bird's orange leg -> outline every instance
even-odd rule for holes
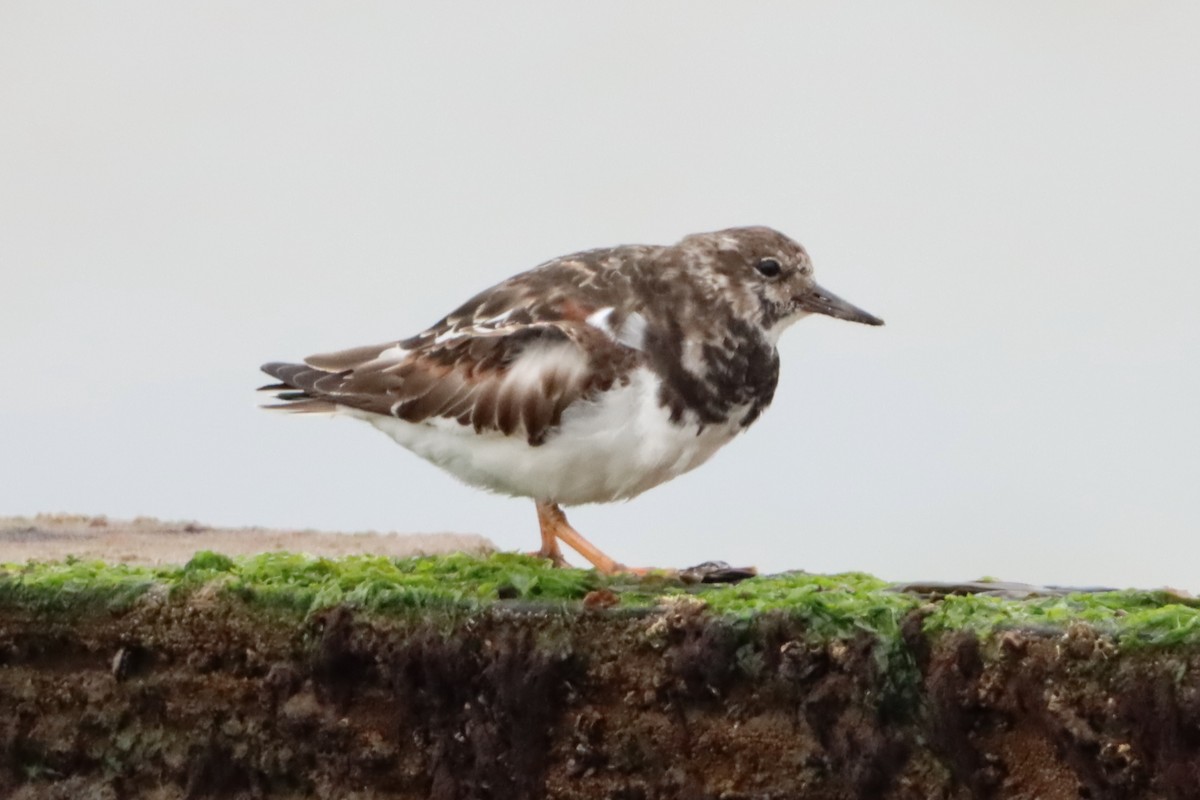
[[[567,565],[559,547],[557,538],[553,527],[547,525],[542,515],[541,504],[538,504],[538,511],[541,533],[541,549],[528,555],[548,560],[556,567],[563,567]]]
[[[577,552],[604,574],[614,574],[620,572],[642,572],[642,570],[630,569],[620,564],[603,553],[569,525],[563,512],[556,504],[538,500],[536,504],[543,544],[543,551],[547,550],[547,542],[551,542],[552,552],[558,553],[559,562],[555,563],[560,566],[562,557],[558,549],[556,539],[560,539]]]

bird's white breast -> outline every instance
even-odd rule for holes
[[[631,374],[629,383],[606,392],[593,401],[578,401],[564,412],[561,428],[539,446],[532,446],[521,436],[507,436],[493,431],[475,432],[473,428],[442,417],[413,424],[394,417],[343,407],[341,412],[369,422],[405,447],[467,483],[510,495],[531,497],[569,505],[627,499],[700,465],[737,434],[740,413],[731,414],[729,423],[702,427],[694,422],[673,423],[658,400],[660,379],[648,369],[639,368]]]

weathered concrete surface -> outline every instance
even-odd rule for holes
[[[329,533],[305,530],[275,530],[259,528],[217,528],[193,522],[169,522],[143,516],[132,521],[71,514],[42,514],[31,517],[0,517],[0,563],[63,559],[70,556],[116,563],[157,565],[185,563],[196,551],[209,550],[233,556],[279,550],[325,556],[368,554],[402,557],[463,552],[486,554],[496,549],[484,536],[464,534]]]

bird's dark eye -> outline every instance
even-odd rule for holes
[[[766,277],[777,277],[781,272],[782,268],[780,262],[774,258],[763,258],[756,263],[756,268],[759,273]]]

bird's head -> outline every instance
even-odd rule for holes
[[[811,313],[815,313],[870,325],[883,325],[882,320],[825,290],[814,281],[810,257],[801,245],[779,232],[767,227],[742,227],[688,236],[678,246],[692,266],[709,273],[710,279],[726,290],[732,290],[736,299],[735,306],[741,315],[753,318],[773,341],[788,326]]]

